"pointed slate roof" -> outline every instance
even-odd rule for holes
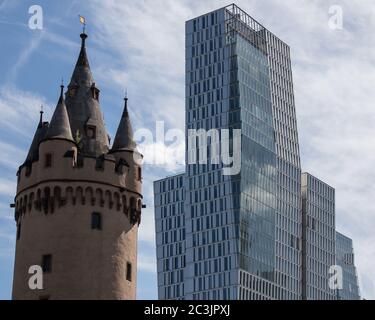
[[[104,123],[104,119],[100,108],[99,99],[99,91],[96,86],[91,72],[86,49],[86,40],[88,36],[84,33],[81,34],[81,48],[71,79],[65,101],[70,123],[71,132],[74,138],[79,134],[81,143],[80,144],[81,152],[86,155],[95,156],[99,156],[108,152],[109,148],[109,142],[108,135]],[[88,126],[95,129],[95,133],[94,138],[88,135]]]
[[[125,104],[124,109],[117,131],[112,148],[112,152],[114,151],[129,150],[133,151],[136,147],[136,143],[134,142],[132,125],[129,117],[128,106],[127,107],[128,101],[128,99],[129,98],[125,97]]]
[[[46,139],[53,139],[57,138],[70,140],[73,141],[68,114],[66,109],[65,100],[64,102],[63,91],[64,87],[65,86],[61,85],[61,91],[59,99],[55,110],[53,115],[46,135]]]
[[[43,122],[43,111],[41,111],[40,114],[40,120],[37,128],[35,133],[29,150],[26,158],[25,163],[28,162],[32,162],[37,160],[39,155],[39,145],[41,141],[45,138],[48,128],[49,125],[48,122]]]
[[[84,33],[80,34],[81,40],[81,47],[80,51],[75,67],[71,80],[70,85],[79,85],[83,83],[87,85],[91,85],[94,82],[90,67],[86,50],[86,46],[85,43],[88,36]]]

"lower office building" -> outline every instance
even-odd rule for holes
[[[354,262],[354,256],[353,243],[351,239],[344,235],[336,231],[336,264],[342,268],[342,274],[343,278],[342,285],[342,289],[337,289],[337,298],[340,300],[360,300],[360,293],[357,273],[356,268]]]
[[[302,266],[302,298],[309,300],[336,300],[336,293],[335,289],[329,287],[330,271],[331,267],[335,265],[335,239],[336,235],[335,226],[335,190],[324,182],[307,173],[302,173],[302,219],[303,217],[302,254],[303,259]]]
[[[185,195],[184,182],[185,174],[179,175],[164,179],[154,183],[155,201],[155,213],[156,235],[158,282],[158,293],[159,299],[180,299],[184,297],[184,271],[186,263],[185,248],[185,217],[184,213],[185,201],[184,203]]]

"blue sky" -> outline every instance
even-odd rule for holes
[[[124,91],[128,90],[131,117],[135,128],[147,128],[154,130],[156,121],[164,121],[167,129],[184,129],[184,21],[228,4],[220,0],[199,0],[54,1],[0,0],[0,108],[1,112],[0,127],[0,299],[9,299],[11,292],[15,231],[13,212],[9,207],[14,197],[17,167],[24,161],[38,120],[40,104],[45,106],[45,118],[49,120],[58,98],[61,77],[69,81],[79,51],[81,26],[78,21],[78,13],[87,17],[88,53],[94,77],[101,92],[101,105],[108,131],[113,138],[122,110]],[[373,203],[375,174],[373,168],[375,161],[375,111],[374,107],[375,93],[373,86],[375,82],[375,40],[370,31],[375,29],[375,4],[370,0],[355,1],[345,0],[238,0],[237,4],[291,46],[299,135],[303,170],[311,173],[336,188],[336,209],[338,230],[353,238],[363,297],[375,299],[375,234],[375,216]],[[152,181],[182,170],[181,166],[170,164],[163,166],[147,165],[145,169],[144,192],[147,209],[143,211],[142,224],[139,231],[139,248],[138,299],[157,298],[152,188]],[[28,28],[29,6],[39,4],[43,9],[43,30],[32,30]],[[343,11],[343,30],[331,30],[328,25],[330,5],[340,5]]]

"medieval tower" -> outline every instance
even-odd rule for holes
[[[15,198],[15,219],[17,226],[17,235],[13,287],[13,299],[136,299],[137,247],[137,234],[141,215],[142,201],[141,189],[142,179],[140,161],[142,157],[137,151],[128,112],[127,99],[115,138],[111,148],[100,107],[100,92],[93,78],[88,61],[85,44],[87,34],[81,33],[82,42],[78,60],[66,92],[62,86],[58,102],[50,123],[44,122],[42,115],[25,162],[20,167],[17,174],[18,178],[17,191]],[[33,274],[28,272],[32,266],[40,266],[43,271],[43,289],[30,289],[29,279]]]

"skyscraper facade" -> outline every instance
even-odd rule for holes
[[[342,268],[343,274],[343,284],[342,289],[337,289],[337,298],[340,300],[360,300],[360,294],[358,278],[356,269],[354,261],[354,256],[353,241],[348,237],[336,231],[336,264]]]
[[[303,226],[302,246],[303,252],[303,282],[303,299],[312,300],[336,300],[336,292],[335,288],[330,288],[330,278],[333,274],[332,268],[335,264],[335,240],[336,236],[335,225],[335,189],[313,176],[307,173],[302,173],[302,204]]]
[[[199,155],[202,150],[190,150],[187,142],[186,158],[187,166],[183,188],[185,196],[184,201],[185,239],[184,297],[190,299],[299,299],[301,295],[301,236],[300,165],[292,80],[289,47],[234,4],[191,20],[186,23],[186,123],[187,137],[192,129],[209,131],[213,129],[240,129],[242,133],[241,172],[233,175],[223,175],[223,164],[196,164],[189,161],[190,153],[196,151]],[[159,182],[155,183],[157,238],[160,242],[160,224],[157,204],[162,196]],[[214,147],[209,141],[207,150],[210,156]],[[228,142],[231,146],[233,139],[231,135]],[[158,262],[158,271],[163,270]],[[162,294],[160,298],[168,298]]]

